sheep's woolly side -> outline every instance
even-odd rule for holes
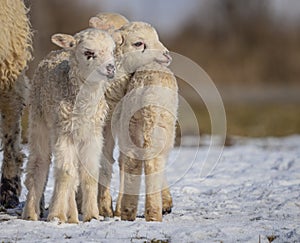
[[[0,20],[1,24],[0,43],[0,90],[3,89],[11,88],[14,83],[20,74],[26,67],[28,61],[32,58],[31,54],[32,42],[32,34],[30,29],[31,25],[26,15],[28,11],[25,6],[22,0],[0,0]]]

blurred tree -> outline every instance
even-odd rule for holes
[[[221,16],[222,22],[218,22],[218,25],[214,25],[214,32],[222,33],[224,38],[239,38],[245,43],[249,45],[253,45],[257,44],[257,40],[261,38],[267,31],[272,31],[266,26],[270,27],[272,26],[271,21],[270,7],[269,0],[239,0],[241,1],[233,0],[224,0],[220,1],[213,1],[213,5],[212,8]]]
[[[79,0],[53,0],[49,1],[43,0],[25,0],[28,7],[30,7],[30,17],[34,32],[34,52],[35,60],[31,63],[29,72],[29,76],[31,76],[35,68],[40,60],[52,50],[56,47],[52,44],[50,39],[52,34],[60,32],[61,33],[66,33],[73,34],[83,29],[88,27],[88,21],[90,17],[101,11],[92,7],[94,6],[89,4],[84,4],[84,2]]]

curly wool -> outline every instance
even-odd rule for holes
[[[31,53],[32,47],[32,37],[31,26],[29,21],[27,17],[28,10],[25,6],[23,0],[0,0],[0,10],[1,8],[0,17],[1,26],[0,39],[0,89],[6,89],[11,88],[20,74],[26,67],[28,62],[32,57]]]

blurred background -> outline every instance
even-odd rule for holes
[[[44,1],[38,0],[24,0],[30,9],[29,13],[34,32],[34,53],[35,59],[31,62],[28,74],[30,79],[39,61],[51,50],[56,49],[50,40],[50,36],[57,32],[68,33],[72,34],[87,27],[88,21],[90,17],[102,11],[111,12],[119,12],[131,20],[137,20],[149,22],[158,30],[161,39],[170,51],[178,53],[191,59],[201,66],[209,75],[214,82],[222,97],[224,102],[227,118],[228,135],[249,136],[284,136],[300,132],[300,33],[300,1],[296,0],[165,0],[59,0]],[[191,105],[199,122],[201,133],[210,133],[210,120],[205,105],[191,87],[183,81],[179,80],[180,93]],[[187,135],[195,134],[195,129],[185,129]],[[189,116],[183,116],[187,121]]]

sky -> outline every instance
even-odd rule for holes
[[[204,9],[205,4],[208,4],[212,0],[137,0],[126,0],[128,1],[120,0],[84,0],[82,4],[92,4],[101,7],[101,11],[114,12],[119,12],[130,18],[132,20],[136,20],[149,22],[160,31],[168,35],[173,35],[191,19],[191,16],[199,15],[199,10]],[[270,2],[273,10],[274,16],[279,17],[280,21],[285,21],[290,23],[296,20],[300,21],[300,0],[271,0]],[[204,11],[200,17],[204,21],[202,22],[209,21],[209,17]]]

